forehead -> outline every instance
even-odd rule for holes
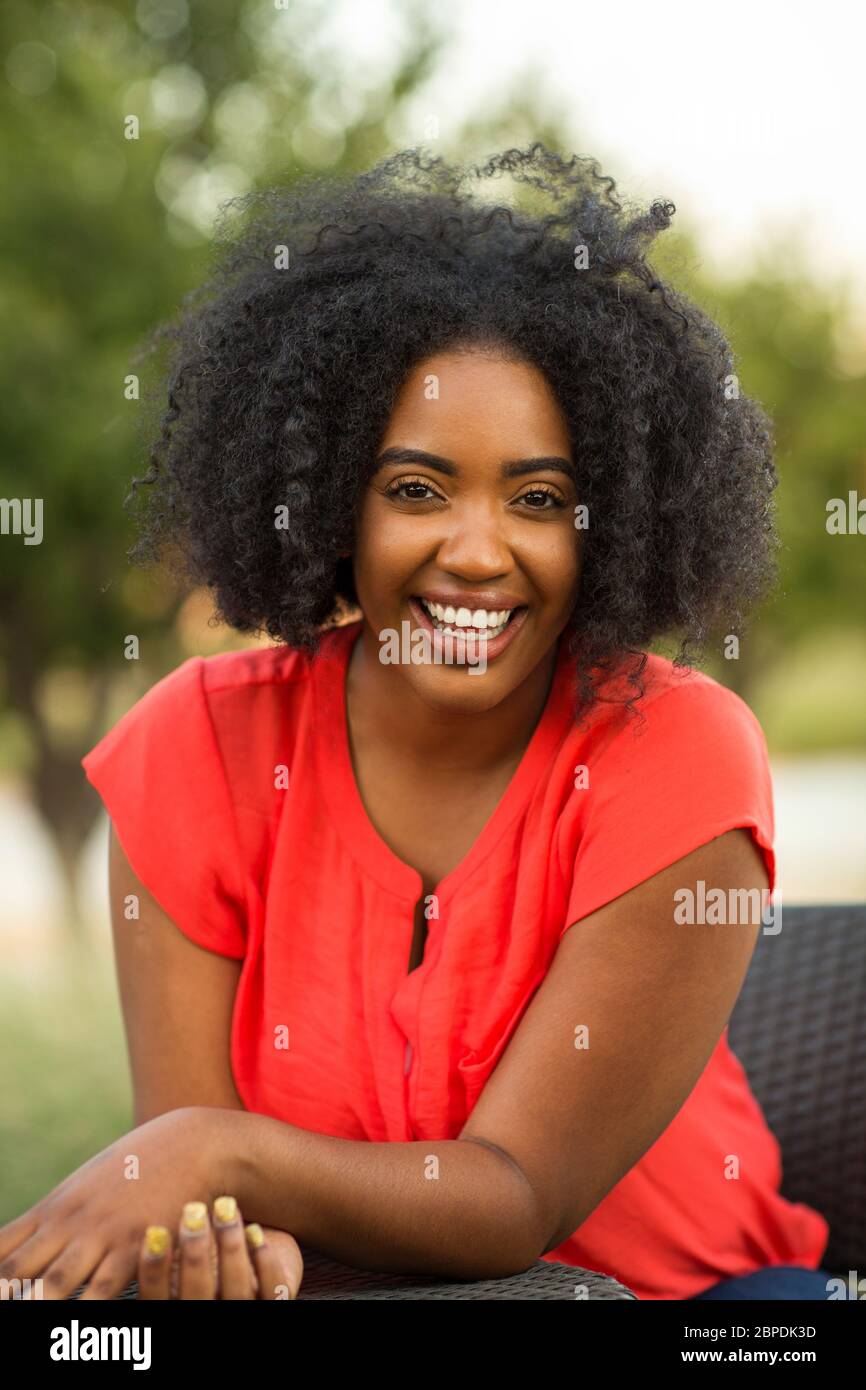
[[[564,414],[544,373],[532,363],[506,359],[482,352],[446,352],[431,355],[413,366],[397,395],[382,443],[399,442],[432,449],[435,439],[437,451],[446,452],[446,444],[458,453],[482,447],[512,455],[521,439],[532,449],[563,452],[568,450],[568,429]]]

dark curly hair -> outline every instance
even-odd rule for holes
[[[168,339],[174,348],[155,401],[161,417],[149,423],[147,476],[134,479],[127,504],[148,484],[131,561],[146,563],[172,549],[185,579],[212,589],[216,615],[234,628],[315,652],[321,631],[357,602],[350,560],[356,503],[401,384],[414,364],[438,351],[481,347],[534,364],[548,377],[568,422],[589,527],[584,532],[580,591],[565,635],[578,661],[577,711],[600,699],[603,676],[626,662],[630,707],[641,695],[646,646],[665,636],[679,641],[675,662],[690,666],[720,623],[730,632],[774,578],[776,537],[770,496],[776,484],[770,420],[754,401],[725,387],[734,369],[732,351],[716,323],[655,275],[644,257],[675,209],[669,201],[626,212],[594,159],[561,157],[538,142],[466,168],[411,148],[358,175],[313,176],[227,203],[218,222],[212,276],[185,300],[176,321],[157,328],[143,349],[146,357]],[[515,208],[482,201],[465,184],[506,173],[522,184]],[[288,507],[289,528],[276,528],[275,508]],[[586,247],[586,266],[578,269],[577,246]]]

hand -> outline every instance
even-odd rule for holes
[[[172,1251],[171,1232],[164,1226],[148,1226],[141,1247],[137,1275],[140,1300],[190,1299],[209,1300],[295,1299],[303,1274],[303,1260],[297,1243],[288,1232],[254,1223],[245,1227],[235,1198],[224,1196],[216,1199],[211,1224],[205,1202],[187,1203],[178,1233],[176,1249]]]
[[[135,1278],[142,1237],[148,1222],[177,1226],[184,1203],[195,1197],[210,1201],[226,1187],[222,1171],[224,1112],[209,1107],[185,1107],[159,1115],[125,1135],[77,1169],[42,1200],[18,1218],[0,1228],[0,1279],[42,1279],[41,1297],[47,1300],[67,1299],[78,1286],[88,1282],[81,1299],[112,1299]]]

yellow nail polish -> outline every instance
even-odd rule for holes
[[[170,1245],[170,1233],[166,1227],[157,1225],[147,1226],[145,1233],[145,1244],[149,1255],[160,1256],[164,1254]]]
[[[245,1231],[246,1240],[248,1245],[251,1249],[257,1249],[263,1246],[265,1242],[264,1234],[259,1223],[251,1223],[246,1226]]]
[[[214,1215],[217,1221],[222,1224],[233,1222],[237,1218],[238,1210],[236,1199],[232,1196],[221,1196],[214,1200]]]
[[[205,1203],[198,1201],[184,1203],[182,1224],[185,1230],[192,1231],[199,1231],[205,1228],[207,1217],[207,1208]]]

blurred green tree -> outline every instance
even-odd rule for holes
[[[0,538],[0,754],[25,774],[37,806],[53,834],[69,886],[70,922],[76,923],[74,884],[77,861],[98,806],[78,761],[114,718],[179,659],[177,620],[184,597],[165,580],[131,569],[124,556],[134,537],[121,505],[141,461],[137,425],[140,405],[128,388],[137,350],[152,325],[170,316],[205,269],[214,214],[227,199],[268,182],[287,183],[308,169],[362,170],[395,147],[395,131],[415,132],[407,142],[472,159],[538,138],[569,149],[567,113],[552,106],[541,73],[528,73],[498,104],[434,135],[419,114],[426,82],[441,64],[447,20],[417,0],[394,9],[400,32],[389,71],[364,75],[327,28],[334,12],[319,0],[294,0],[287,6],[238,0],[140,0],[136,7],[85,0],[9,1],[0,14],[7,80],[0,98],[2,281],[9,332],[0,348],[0,496],[43,499],[44,537],[36,546],[11,533]],[[725,323],[742,365],[741,388],[758,397],[776,420],[783,485],[778,494],[784,549],[782,597],[766,607],[736,662],[720,662],[718,677],[746,693],[782,650],[830,624],[852,631],[862,620],[858,537],[828,537],[824,524],[826,500],[858,487],[865,492],[862,382],[838,366],[847,302],[817,291],[802,274],[781,278],[775,265],[749,268],[725,285],[697,272],[698,251],[688,232],[676,230],[659,244],[655,265]],[[124,638],[131,632],[140,638],[141,662],[124,661]]]
[[[0,550],[2,740],[7,759],[25,772],[38,809],[52,831],[69,887],[70,922],[76,921],[74,884],[77,860],[97,807],[78,760],[105,729],[128,632],[138,635],[142,659],[135,676],[125,672],[121,709],[179,658],[172,623],[182,596],[130,569],[124,556],[134,536],[121,506],[139,460],[134,390],[128,388],[136,351],[153,323],[170,316],[206,266],[211,221],[220,203],[266,179],[287,182],[310,168],[362,167],[388,150],[387,120],[425,78],[443,40],[430,27],[421,4],[410,6],[404,49],[394,53],[393,70],[362,87],[316,46],[325,7],[295,2],[288,8],[229,0],[167,0],[130,6],[80,2],[4,5],[0,26],[7,73],[0,112],[3,254],[0,262],[8,331],[0,348],[0,442],[3,497],[43,500],[43,540],[28,546],[21,535],[4,534]]]
[[[323,33],[334,10],[317,0],[268,5],[246,0],[143,0],[136,6],[67,0],[35,5],[13,0],[0,13],[7,77],[0,100],[2,277],[9,331],[0,347],[0,494],[7,499],[42,499],[43,540],[28,546],[21,535],[5,534],[0,545],[0,758],[23,773],[57,847],[68,887],[69,923],[79,927],[74,881],[80,852],[98,807],[79,760],[114,718],[179,659],[175,622],[184,594],[128,565],[125,555],[135,536],[121,505],[142,462],[134,390],[135,356],[152,325],[172,315],[206,268],[213,218],[224,201],[268,182],[288,183],[306,171],[364,169],[393,149],[392,122],[412,125],[412,102],[434,69],[447,35],[421,0],[404,4],[389,71],[360,75],[351,53]],[[486,116],[487,129],[530,136],[536,123],[556,138],[540,102],[534,114],[504,92],[499,117]],[[139,638],[141,662],[124,661],[124,638],[132,632]],[[410,143],[436,145],[426,125]]]
[[[864,537],[827,533],[827,502],[854,490],[866,497],[866,344],[856,322],[854,290],[843,281],[832,287],[816,284],[802,264],[801,247],[792,233],[780,233],[755,260],[724,280],[703,270],[695,241],[686,233],[663,242],[653,263],[721,325],[733,345],[740,390],[758,399],[773,421],[779,486],[774,496],[780,540],[778,588],[749,619],[736,660],[724,660],[721,647],[707,659],[712,674],[760,708],[763,682],[808,643],[816,660],[832,634],[843,637],[857,655],[865,633]],[[866,719],[854,717],[841,729],[816,708],[810,747],[846,747],[854,729],[862,743],[866,740]]]

